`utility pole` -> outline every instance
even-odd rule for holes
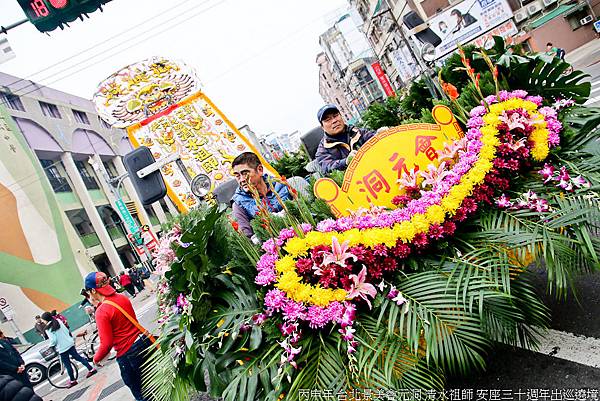
[[[422,58],[416,52],[412,38],[407,38],[404,32],[402,24],[398,20],[395,15],[393,9],[390,4],[388,0],[383,0],[386,6],[391,14],[392,19],[400,35],[402,42],[404,42],[410,53],[412,58],[416,62],[420,69],[423,75],[430,93],[432,97],[437,99],[438,95],[436,91],[433,83],[430,76],[430,70]],[[408,1],[403,8],[403,11],[407,4],[408,6]]]

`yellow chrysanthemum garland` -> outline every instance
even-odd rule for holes
[[[352,229],[342,232],[308,232],[304,238],[290,238],[283,248],[288,254],[275,262],[275,267],[278,278],[274,286],[284,292],[292,300],[324,307],[335,301],[344,301],[347,297],[347,292],[343,289],[329,289],[304,283],[296,271],[296,259],[307,254],[308,250],[317,246],[331,244],[334,236],[342,243],[347,241],[350,247],[361,245],[371,248],[380,244],[390,247],[395,246],[398,240],[408,244],[418,233],[427,233],[431,225],[444,223],[446,215],[453,216],[466,197],[470,196],[476,186],[482,184],[486,176],[492,169],[497,147],[500,143],[497,137],[499,132],[497,128],[502,122],[500,118],[506,110],[522,109],[528,112],[535,128],[528,139],[532,142],[531,155],[534,160],[543,161],[549,153],[548,132],[544,118],[537,110],[538,106],[533,101],[516,98],[489,105],[489,112],[482,117],[484,124],[480,129],[482,145],[479,154],[479,158],[470,170],[461,177],[459,183],[451,188],[438,204],[430,206],[425,213],[416,213],[410,220],[397,223],[387,228]]]

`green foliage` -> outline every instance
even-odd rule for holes
[[[289,154],[285,154],[278,160],[272,163],[271,164],[276,171],[281,175],[285,177],[291,177],[296,176],[305,177],[309,174],[305,169],[305,167],[310,161],[305,151],[301,149],[297,152]]]
[[[582,81],[589,76],[581,71],[574,71],[565,75],[565,71],[571,66],[567,63],[557,58],[546,59],[543,55],[538,56],[528,56],[526,62],[512,63],[503,71],[509,87],[522,89],[534,95],[540,95],[546,99],[567,98],[571,98],[578,103],[582,103],[586,101],[590,94],[591,88],[591,83]]]
[[[466,86],[470,83],[470,79],[462,68],[464,68],[460,56],[458,52],[454,52],[444,63],[443,67],[441,69],[441,76],[444,81],[451,84],[460,89]],[[469,60],[473,58],[473,53],[478,49],[473,45],[468,45],[463,47],[466,56]],[[489,71],[484,62],[474,62],[472,65],[476,72],[480,72]]]
[[[361,119],[365,127],[372,130],[376,130],[382,127],[390,127],[399,125],[401,122],[401,109],[402,101],[397,97],[388,97],[384,103],[375,103],[369,106],[369,108],[361,115]]]
[[[423,79],[419,80],[415,80],[410,87],[406,96],[402,99],[400,108],[402,113],[403,119],[417,119],[421,117],[420,113],[422,109],[426,109],[430,110],[433,106],[433,100],[426,83]]]

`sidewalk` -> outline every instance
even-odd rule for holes
[[[588,67],[596,63],[600,62],[600,38],[596,38],[580,47],[566,54],[565,59],[568,62],[572,64],[575,69],[580,69]]]
[[[119,368],[116,360],[112,360],[102,367],[97,369],[99,373],[86,380],[85,375],[87,371],[81,364],[76,364],[79,368],[79,376],[78,380],[79,384],[70,389],[55,389],[46,381],[39,385],[35,389],[36,393],[42,397],[44,401],[126,401],[133,400],[131,393],[121,380]],[[131,300],[138,319],[142,325],[151,331],[155,330],[156,326],[155,322],[156,318],[155,313],[156,308],[155,295],[150,293],[147,289]],[[83,331],[89,328],[89,324],[75,331],[75,333]]]

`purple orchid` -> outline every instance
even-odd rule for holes
[[[578,188],[589,188],[591,187],[591,183],[580,175],[572,179],[573,184]]]
[[[507,195],[503,194],[497,199],[496,200],[496,206],[500,208],[509,208],[513,206],[513,203]]]
[[[555,172],[555,168],[550,164],[549,163],[545,163],[543,168],[537,172],[542,176],[543,180],[544,178],[544,183],[547,183],[552,180]]]
[[[370,301],[367,296],[374,298],[377,293],[376,288],[371,284],[366,282],[366,277],[367,271],[365,265],[361,270],[358,275],[353,274],[349,276],[349,279],[352,280],[350,291],[348,292],[347,299],[353,299],[359,297],[366,301],[371,310],[371,305]]]

